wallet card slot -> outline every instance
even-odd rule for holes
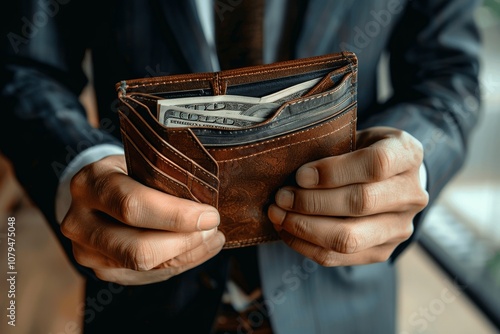
[[[342,113],[331,117],[323,122],[312,124],[308,127],[290,134],[246,145],[241,145],[234,147],[219,147],[209,148],[209,150],[216,159],[219,165],[223,162],[227,162],[233,160],[247,159],[250,157],[255,157],[265,153],[285,148],[293,151],[292,147],[299,142],[305,142],[318,139],[344,129],[350,125],[351,129],[357,120],[356,115],[356,106],[355,102],[343,110]],[[350,151],[354,149],[354,145],[350,145]],[[303,138],[301,141],[296,138]],[[228,159],[229,155],[233,158]]]
[[[322,78],[330,72],[332,68],[312,72],[273,79],[235,85],[228,85],[225,95],[242,95],[250,97],[260,97],[271,94],[286,88],[300,83],[306,81],[318,78]],[[214,96],[214,89],[196,89],[194,90],[163,92],[161,91],[154,94],[158,99],[169,99],[189,97],[193,97]]]
[[[285,77],[262,81],[228,86],[226,93],[228,95],[242,95],[250,97],[263,97],[297,84],[314,79],[321,78],[328,74],[332,69],[325,69],[323,70]]]
[[[352,69],[349,65],[340,68],[335,70],[329,73],[319,82],[313,87],[305,94],[300,98],[306,98],[314,95],[323,93],[331,90],[335,88],[335,86],[339,85],[346,76]]]
[[[124,131],[128,136],[130,138],[134,138],[135,144],[141,148],[143,152],[147,153],[149,161],[157,162],[154,165],[161,166],[163,171],[168,171],[170,176],[176,179],[181,183],[188,184],[192,182],[190,179],[197,180],[202,184],[217,190],[219,185],[219,180],[205,171],[196,168],[187,170],[174,162],[170,158],[172,156],[182,161],[186,161],[191,168],[194,164],[176,155],[171,155],[172,151],[161,142],[156,141],[155,143],[145,138],[127,118],[123,118],[121,124]],[[160,150],[163,148],[167,148],[167,150]]]
[[[127,150],[129,164],[128,169],[129,175],[143,183],[158,190],[180,197],[197,201],[197,202],[204,203],[217,207],[218,195],[218,191],[207,185],[191,177],[187,177],[184,182],[180,181],[173,176],[176,170],[158,155],[152,156],[154,151],[150,147],[146,149],[138,147],[136,143],[122,130],[122,134]],[[139,169],[134,167],[139,165]]]
[[[303,129],[323,121],[341,113],[352,104],[356,102],[356,86],[351,84],[352,74],[344,75],[344,77],[340,84],[329,92],[306,98],[301,98],[284,104],[276,114],[275,118],[255,126],[243,129],[226,130],[202,128],[193,128],[192,130],[205,147],[226,146],[231,146],[248,144],[280,136]]]
[[[145,123],[138,119],[134,122],[126,116],[123,115],[120,119],[121,121],[121,126],[130,137],[135,138],[141,138],[147,145],[152,147],[163,157],[185,172],[190,174],[218,190],[219,181],[217,177],[207,171],[166,142],[153,131]]]
[[[128,107],[128,110],[123,110],[122,114],[130,118],[133,123],[138,124],[142,123],[147,126],[146,133],[153,133],[166,143],[168,143],[168,147],[176,150],[171,150],[174,154],[173,160],[179,165],[184,166],[183,162],[175,159],[175,157],[185,157],[194,164],[205,170],[216,177],[218,176],[218,167],[216,162],[188,129],[180,131],[171,131],[158,122],[151,112],[149,107],[143,103],[135,99],[129,97],[121,98],[124,105]],[[132,102],[136,106],[131,106]],[[188,169],[189,167],[184,168]]]
[[[210,88],[211,89],[203,89],[187,90],[183,91],[163,92],[159,92],[155,94],[159,99],[171,99],[178,98],[195,97],[212,96],[214,95],[214,91]]]

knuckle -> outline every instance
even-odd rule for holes
[[[62,234],[68,239],[76,241],[81,239],[84,232],[84,227],[81,222],[81,218],[79,219],[82,215],[80,210],[75,210],[73,206],[71,206],[68,211],[68,212],[61,223],[60,229]]]
[[[77,225],[78,224],[73,224],[71,219],[67,218],[65,218],[61,224],[60,229],[62,234],[66,237],[72,240],[73,240],[76,233],[75,232],[75,228]]]
[[[193,264],[197,261],[197,257],[195,256],[194,252],[186,252],[183,256],[178,265],[174,266],[177,267]]]
[[[328,211],[330,205],[332,205],[328,201],[323,191],[313,191],[307,193],[307,196],[300,196],[300,203],[304,203],[301,209],[306,212],[312,214],[321,214]]]
[[[84,189],[87,189],[88,185],[93,184],[93,169],[92,165],[86,165],[77,173],[71,178],[70,183],[70,192],[74,198],[75,197],[81,194]]]
[[[140,271],[147,271],[155,267],[156,263],[156,258],[154,249],[149,241],[141,239],[139,239],[130,243],[124,247],[125,258],[125,267],[133,270]]]
[[[184,266],[170,266],[168,269],[167,275],[166,279],[168,279],[174,276],[176,276],[182,273],[188,269]]]
[[[418,164],[421,164],[423,162],[424,156],[424,148],[422,143],[418,140],[417,139],[412,137],[413,141],[413,144],[415,149],[413,150],[414,154],[414,158]]]
[[[299,242],[298,238],[297,238],[291,234],[290,234],[286,232],[282,232],[280,235],[285,242],[289,247],[298,251],[302,250],[302,246]]]
[[[179,234],[180,239],[181,237],[180,248],[181,252],[179,253],[184,254],[192,250],[197,246],[200,244],[196,243],[195,244],[194,235],[195,234],[189,233],[182,233],[184,234]]]
[[[422,143],[417,139],[410,134],[406,132],[403,131],[402,140],[404,147],[405,148],[413,154],[413,161],[416,162],[421,163],[423,159],[424,155],[424,147]]]
[[[373,187],[368,184],[360,184],[351,187],[351,191],[350,210],[354,215],[359,216],[363,216],[371,213],[375,209],[377,202],[378,195]]]
[[[298,218],[293,219],[292,227],[293,231],[293,234],[299,237],[304,237],[308,232],[308,224],[306,220],[300,217],[296,217]],[[285,220],[284,224],[291,222],[289,220]]]
[[[118,203],[116,207],[119,211],[119,214],[122,218],[125,223],[130,225],[134,225],[139,219],[141,211],[141,207],[139,198],[132,192],[124,192],[119,189],[116,190],[117,199]]]
[[[425,208],[428,205],[429,201],[429,195],[427,191],[422,189],[422,190],[420,193],[420,195],[417,200],[417,206],[421,209]]]
[[[173,208],[166,213],[167,215],[166,220],[168,224],[172,230],[177,231],[182,230],[185,224],[188,220],[192,219],[193,214],[191,214],[189,210],[184,210],[177,208]]]
[[[99,279],[106,282],[110,282],[123,285],[127,285],[127,281],[124,277],[122,272],[121,271],[105,269],[103,270],[97,269],[93,269],[94,273],[98,279]]]
[[[337,262],[336,256],[334,252],[330,250],[318,250],[313,256],[313,260],[320,265],[324,267],[331,267],[339,265],[338,260]]]
[[[401,141],[407,140],[412,137],[409,133],[403,130],[395,128],[393,128],[392,127],[390,136],[397,139]]]
[[[73,247],[72,252],[73,250],[73,255],[77,263],[78,263],[81,265],[85,265],[84,253],[79,247]]]
[[[106,249],[110,243],[113,239],[113,237],[109,240],[107,231],[104,225],[96,225],[98,226],[94,227],[92,231],[88,237],[88,244],[94,248],[99,249]]]
[[[332,236],[332,250],[344,254],[352,254],[356,252],[359,248],[362,242],[361,238],[352,227],[346,226],[341,228],[339,232]]]
[[[402,229],[402,231],[400,235],[400,238],[401,242],[408,240],[413,234],[415,229],[412,220],[410,220],[409,223],[406,224],[406,228]]]
[[[97,269],[94,269],[94,273],[98,279],[102,280],[103,281],[108,281],[112,282],[115,281],[110,276],[106,274],[106,271],[102,271]]]
[[[393,159],[391,155],[388,150],[377,147],[372,150],[373,157],[371,169],[368,176],[371,182],[376,182],[381,181],[387,178],[388,172],[392,167],[393,163]]]

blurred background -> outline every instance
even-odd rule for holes
[[[500,138],[499,134],[500,122],[500,0],[486,0],[476,14],[482,32],[484,43],[480,81],[483,99],[483,115],[473,135],[466,165],[455,179],[447,186],[436,204],[430,211],[424,224],[420,241],[412,245],[397,262],[399,273],[399,301],[398,330],[400,334],[429,333],[479,334],[500,333]],[[8,162],[0,155],[0,264],[0,268],[7,268],[7,225],[3,223],[10,216],[16,217],[16,249],[17,283],[16,304],[17,310],[16,327],[7,326],[6,316],[7,300],[7,283],[4,277],[0,281],[0,333],[17,333],[78,334],[83,308],[83,280],[70,265],[55,238],[37,209],[33,207],[16,182]],[[95,121],[92,86],[88,86],[80,98],[89,111],[89,117]]]

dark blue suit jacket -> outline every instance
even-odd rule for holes
[[[117,102],[114,86],[119,80],[166,74],[211,71],[209,52],[192,0],[183,1],[93,0],[57,0],[45,1],[21,0],[12,5],[15,10],[2,13],[3,42],[0,67],[1,149],[14,163],[17,176],[33,200],[42,210],[69,254],[71,246],[61,234],[54,218],[54,197],[60,173],[76,154],[92,145],[104,143],[120,143],[116,110]],[[409,132],[424,144],[429,190],[431,203],[464,161],[468,136],[477,119],[479,107],[478,70],[479,37],[473,22],[473,12],[479,0],[368,0],[344,1],[306,0],[297,2],[302,8],[294,22],[295,32],[291,45],[291,57],[299,58],[347,50],[356,52],[359,59],[358,115],[360,128],[377,125],[393,126]],[[389,333],[393,329],[394,293],[393,271],[389,264],[350,268],[318,268],[278,243],[259,248],[263,287],[267,297],[284,296],[284,303],[275,302],[272,317],[278,333],[287,332],[292,323],[304,327],[296,333],[331,333],[335,327],[340,333],[373,332]],[[178,326],[188,332],[204,333],[209,328],[225,281],[227,265],[225,255],[221,254],[207,264],[165,282],[142,287],[122,288],[105,308],[97,310],[88,305],[84,317],[87,327],[145,331]],[[93,77],[102,129],[95,130],[87,123],[85,111],[77,99],[86,82],[80,65],[86,50],[90,50],[93,60]],[[387,100],[379,101],[379,64],[382,58],[389,60],[392,92]],[[87,296],[96,296],[110,286],[91,277],[87,284]],[[292,271],[295,266],[311,269],[306,280]],[[265,32],[269,38],[280,30],[273,29]],[[393,259],[405,247],[406,243],[396,250]],[[414,221],[418,230],[421,214]]]

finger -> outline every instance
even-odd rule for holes
[[[221,234],[217,234],[217,236],[213,242],[208,242],[206,246],[199,249],[193,250],[194,254],[182,256],[166,265],[162,266],[158,269],[154,269],[147,271],[136,271],[129,269],[95,269],[94,271],[97,277],[103,280],[125,285],[142,285],[164,281],[174,276],[198,266],[207,261],[217,254],[220,250],[220,243],[223,243],[225,239]]]
[[[373,247],[357,253],[349,254],[340,253],[330,249],[326,249],[322,247],[296,237],[285,231],[281,231],[280,234],[281,239],[290,247],[299,253],[321,265],[326,267],[341,266],[348,266],[369,264],[383,262],[388,260],[396,247],[397,247],[398,243],[390,243]]]
[[[217,232],[215,236],[202,243],[201,245],[192,250],[171,259],[158,265],[153,269],[163,269],[171,267],[184,267],[196,263],[205,258],[205,255],[210,254],[213,256],[221,250],[225,241],[225,237],[221,232]],[[122,269],[120,263],[106,256],[100,252],[92,248],[77,243],[73,243],[73,253],[76,261],[83,266],[94,269]]]
[[[169,279],[181,272],[176,268],[169,268],[140,272],[129,269],[122,268],[114,269],[116,268],[110,269],[109,268],[103,269],[98,268],[93,271],[100,280],[116,283],[124,286],[135,285],[142,285],[164,281]]]
[[[75,242],[73,242],[72,246],[73,250],[73,254],[76,261],[82,266],[94,269],[99,268],[97,269],[116,268],[120,268],[120,263],[106,256],[100,252],[94,249]]]
[[[206,259],[206,256],[211,254],[210,258],[217,254],[221,251],[223,246],[225,242],[225,237],[223,233],[219,231],[214,237],[209,239],[196,248],[192,250],[182,254],[170,260],[159,265],[154,269],[160,269],[164,268],[173,267],[185,268],[198,263],[202,259]]]
[[[107,161],[90,165],[85,168],[73,178],[71,183],[72,193],[76,198],[80,197],[78,201],[105,213],[118,220],[130,226],[179,232],[190,232],[206,230],[210,230],[218,226],[220,222],[220,218],[216,209],[207,205],[169,195],[143,185],[134,180]],[[111,172],[102,172],[103,169]]]
[[[306,164],[299,168],[296,174],[296,180],[299,186],[306,188],[333,188],[358,183],[365,183],[382,181],[390,177],[420,166],[423,157],[422,146],[417,140],[404,132],[399,136],[392,135],[375,142],[369,146],[350,153],[338,156],[326,158]]]
[[[217,229],[207,231],[188,233],[182,233],[140,229],[127,226],[103,216],[96,215],[91,213],[86,214],[82,213],[79,215],[71,214],[62,222],[61,231],[65,236],[77,243],[83,244],[96,250],[119,263],[121,267],[137,270],[148,270],[183,253],[193,250],[205,241],[214,237]]]
[[[401,174],[383,181],[374,183],[359,183],[331,189],[309,189],[286,187],[279,190],[275,196],[276,204],[284,210],[311,215],[336,216],[344,216],[355,217],[371,215],[387,212],[401,212],[411,210],[419,211],[427,204],[428,196],[425,190],[421,188],[418,178],[410,174]]]
[[[405,219],[399,214],[384,214],[358,218],[340,218],[316,216],[309,216],[287,212],[272,204],[269,210],[269,216],[271,221],[276,225],[278,231],[285,231],[297,238],[338,253],[345,254],[354,254],[387,243],[400,243],[409,238],[413,232],[413,225],[411,219]]]

